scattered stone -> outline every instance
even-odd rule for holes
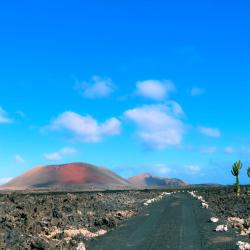
[[[31,193],[20,192],[16,192],[12,194],[0,194],[0,249],[35,249],[46,250],[77,249],[81,250],[85,248],[80,243],[90,239],[104,234],[119,223],[135,215],[144,207],[143,203],[148,200],[157,201],[159,198],[164,196],[161,191],[155,190],[134,191],[76,192],[46,192],[40,191]]]
[[[203,202],[202,204],[202,208],[204,208],[208,209],[208,207],[209,207],[207,203]]]
[[[243,228],[240,233],[241,236],[246,236],[250,235],[250,228],[246,229],[247,228]]]
[[[95,233],[91,232],[85,228],[76,229],[72,228],[65,230],[64,231],[64,237],[68,238],[72,238],[76,236],[81,235],[88,239],[94,238],[105,234],[108,232],[105,230],[101,229],[96,232]]]
[[[159,201],[165,196],[170,195],[176,192],[169,193],[165,192],[164,192],[159,195],[159,196],[152,199],[150,199],[145,202],[144,203],[145,206],[147,206],[152,203],[155,202]]]
[[[242,250],[250,250],[250,244],[246,242],[239,241],[238,240],[237,245],[239,248],[237,249]]]
[[[210,188],[212,189],[205,188],[201,189],[200,190],[194,193],[198,196],[202,196],[213,212],[218,218],[223,218],[221,219],[227,220],[228,217],[235,217],[242,218],[250,220],[249,216],[250,214],[250,209],[249,211],[250,205],[250,190],[248,186],[244,190],[243,188],[239,197],[237,197],[234,191],[234,187],[227,188],[217,187],[216,188]]]
[[[86,250],[85,245],[83,242],[80,242],[76,248],[76,250]]]
[[[234,228],[239,232],[240,236],[250,237],[250,228],[249,230],[250,222],[250,216],[249,218],[250,210],[250,191],[248,186],[241,190],[240,196],[236,196],[235,192],[234,187],[225,187],[227,188],[218,187],[207,189],[209,188],[200,188],[198,192],[193,191],[189,191],[190,195],[196,198],[200,196],[204,199],[209,206],[213,214],[222,219],[222,221],[227,221],[227,226]]]
[[[79,210],[77,210],[77,213],[80,215],[82,215],[82,212]]]
[[[202,196],[198,195],[197,195],[195,191],[188,191],[189,194],[193,197],[199,200],[199,202],[200,200],[202,204],[202,208],[204,208],[208,209],[209,205],[208,204]]]
[[[229,225],[233,228],[235,228],[239,230],[240,231],[240,235],[242,236],[246,236],[250,235],[250,229],[249,225],[248,220],[246,220],[236,217],[229,217],[228,220]]]
[[[219,219],[215,217],[211,217],[210,220],[211,222],[216,223],[220,220]]]
[[[215,230],[215,231],[220,232],[226,231],[224,232],[228,231],[228,229],[227,225],[218,225]]]
[[[229,216],[228,221],[231,225],[233,227],[239,227],[243,226],[245,221],[243,221],[245,220],[237,217],[230,217]]]

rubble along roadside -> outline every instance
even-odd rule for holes
[[[77,249],[82,242],[106,233],[110,229],[115,227],[123,221],[139,213],[144,207],[144,202],[159,196],[162,191],[154,190],[131,191],[91,192],[64,193],[26,194],[13,193],[0,196],[0,249]]]

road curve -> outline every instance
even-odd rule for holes
[[[229,250],[236,249],[236,240],[233,232],[218,233],[213,231],[215,225],[208,222],[210,215],[209,211],[201,208],[200,203],[189,195],[185,193],[179,193],[166,197],[161,201],[151,205],[145,209],[140,215],[130,219],[105,235],[89,242],[86,246],[86,250],[123,250],[127,249],[136,250],[194,250]]]

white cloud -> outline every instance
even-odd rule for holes
[[[154,167],[156,172],[162,175],[166,175],[171,173],[172,171],[172,169],[168,166],[164,164],[155,164]]]
[[[91,143],[95,143],[101,141],[104,137],[116,135],[120,134],[121,127],[121,123],[118,119],[113,117],[109,119],[102,123],[99,123],[93,118],[89,115],[83,116],[77,113],[70,111],[66,111],[58,116],[57,118],[53,120],[51,124],[47,128],[54,131],[65,131],[69,133],[74,139],[79,141]]]
[[[13,179],[12,177],[6,177],[4,178],[0,178],[0,185],[4,185],[5,184]]]
[[[48,153],[44,154],[44,158],[47,160],[52,161],[58,161],[62,159],[62,157],[60,153],[58,152],[54,152],[52,153]]]
[[[227,146],[229,147],[225,147],[224,152],[228,154],[231,154],[236,152],[236,151],[233,147]]]
[[[52,161],[60,161],[63,157],[65,155],[73,155],[77,152],[76,149],[75,149],[71,147],[65,147],[60,150],[56,152],[48,153],[44,154],[44,158],[47,160]]]
[[[65,147],[61,149],[60,152],[61,154],[66,155],[74,155],[76,153],[76,149],[75,149],[71,147]]]
[[[15,154],[15,160],[17,163],[21,163],[21,164],[25,163],[25,161],[21,155],[17,154],[16,156]]]
[[[195,87],[193,87],[190,91],[190,95],[193,96],[197,96],[201,95],[205,93],[205,90],[201,88]]]
[[[0,108],[0,123],[11,123],[14,121],[8,117],[8,113],[1,107]]]
[[[174,84],[170,81],[164,80],[165,81],[153,80],[146,80],[144,81],[138,81],[136,84],[136,91],[135,93],[140,96],[141,96],[158,101],[161,101],[168,97],[169,93],[174,91],[176,89],[175,88]]]
[[[215,147],[204,147],[206,148],[202,148],[201,151],[203,153],[212,154],[216,152],[217,150],[217,148]]]
[[[220,137],[221,135],[221,131],[220,133],[219,129],[215,128],[211,128],[199,126],[198,129],[198,130],[200,133],[210,137]]]
[[[167,106],[168,104],[171,108],[174,115],[179,116],[184,116],[184,113],[182,108],[180,104],[174,101],[169,101],[168,103],[167,101]]]
[[[201,169],[199,166],[195,165],[190,165],[186,167],[186,170],[188,174],[195,174],[200,173]]]
[[[127,110],[124,114],[125,118],[133,122],[137,127],[137,135],[143,143],[147,146],[151,148],[158,149],[163,149],[169,146],[175,146],[180,144],[182,140],[183,135],[185,132],[184,125],[181,119],[176,115],[172,105],[146,105],[135,109]]]
[[[111,79],[109,78],[102,78],[98,76],[93,76],[90,82],[85,82],[81,84],[77,87],[79,87],[81,92],[85,98],[94,99],[98,98],[102,98],[106,97],[112,93],[113,91],[114,93],[114,84],[113,84]]]

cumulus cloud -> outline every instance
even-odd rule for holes
[[[173,92],[175,89],[175,88],[174,84],[170,81],[166,80],[162,81],[156,80],[147,80],[143,81],[138,81],[136,84],[136,92],[135,90],[136,95],[143,96],[143,97],[158,101],[161,101],[168,97],[169,93]]]
[[[44,154],[44,158],[47,160],[52,161],[58,161],[62,159],[62,157],[60,153],[58,152],[54,152],[52,153],[48,153]]]
[[[76,153],[76,149],[75,149],[71,147],[65,147],[61,149],[60,152],[61,154],[66,155],[74,155]]]
[[[76,149],[75,149],[71,147],[65,147],[60,150],[56,152],[48,153],[44,154],[44,158],[47,160],[52,161],[59,161],[64,157],[62,156],[69,155],[73,155],[77,152]]]
[[[15,160],[17,163],[21,163],[21,164],[25,163],[25,161],[23,157],[21,155],[17,154],[16,156],[15,154]]]
[[[109,78],[102,78],[98,76],[93,76],[89,82],[84,82],[80,84],[79,84],[78,88],[79,88],[82,94],[85,98],[94,99],[99,98],[103,98],[109,96],[113,91],[114,93],[114,85],[111,79]]]
[[[0,108],[0,123],[11,123],[14,121],[8,117],[8,113],[1,107]]]
[[[202,148],[201,151],[203,153],[212,154],[216,152],[217,150],[217,148],[215,147],[204,147],[206,148]]]
[[[1,185],[5,184],[13,179],[12,177],[6,177],[4,178],[0,178],[0,185]]]
[[[154,149],[163,149],[169,146],[175,146],[180,144],[183,136],[185,132],[184,124],[181,119],[176,113],[172,105],[146,105],[144,106],[128,110],[124,113],[125,118],[130,121],[134,123],[137,127],[137,135],[142,142],[147,146]]]
[[[156,164],[153,166],[156,172],[161,175],[167,175],[171,173],[172,171],[172,169],[168,166],[166,164],[158,163],[160,164]]]
[[[204,94],[205,92],[205,90],[201,88],[195,87],[193,87],[190,91],[190,95],[194,97],[194,96],[198,96]]]
[[[119,135],[121,128],[121,123],[118,119],[113,117],[109,119],[102,123],[97,123],[99,122],[89,115],[84,116],[74,112],[70,111],[66,111],[58,116],[57,118],[53,120],[51,124],[46,128],[54,131],[64,131],[68,133],[76,140],[89,143],[95,143],[101,141],[104,137],[108,136]]]
[[[225,147],[224,152],[228,154],[231,154],[236,152],[236,151],[233,147],[229,146],[227,147]]]
[[[201,169],[199,166],[195,165],[188,165],[190,166],[186,166],[186,170],[188,174],[195,174],[200,173]]]
[[[200,133],[210,137],[220,137],[221,135],[221,131],[220,133],[219,129],[215,128],[211,128],[199,126],[198,129],[198,130]]]
[[[180,104],[174,101],[169,101],[168,100],[167,105],[171,107],[173,114],[177,116],[184,116],[184,112]]]

